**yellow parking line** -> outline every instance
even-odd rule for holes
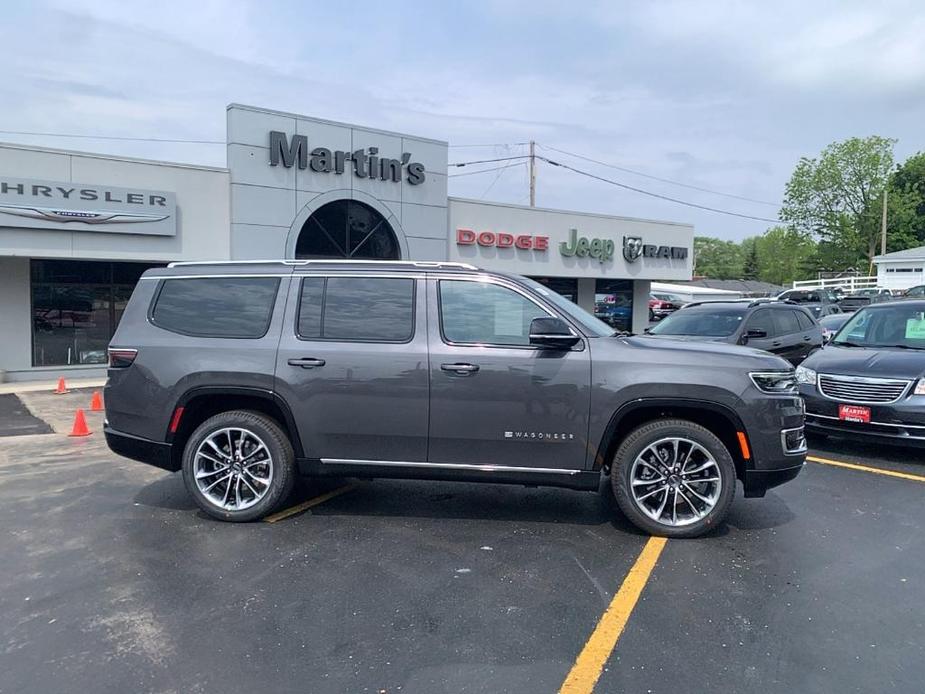
[[[667,541],[667,538],[651,537],[648,541],[582,650],[560,689],[560,694],[591,694],[609,657],[614,649]]]
[[[921,482],[925,482],[925,476],[877,468],[858,464],[850,463],[812,456],[807,456],[807,460],[817,463],[883,475]]]
[[[341,495],[354,489],[359,485],[355,483],[350,483],[318,496],[279,512],[263,518],[265,522],[274,523],[302,512],[310,508],[318,505],[337,496]]]

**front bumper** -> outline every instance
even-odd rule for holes
[[[742,481],[746,497],[761,497],[769,489],[780,485],[795,478],[803,467],[806,455],[806,445],[801,433],[804,425],[803,404],[799,396],[769,397],[762,395],[742,410],[743,420],[751,450],[751,460],[747,462]]]
[[[106,423],[104,427],[104,433],[107,444],[112,451],[121,456],[170,471],[176,471],[180,469],[180,465],[174,462],[170,444],[135,436],[114,430]]]
[[[814,386],[800,385],[800,391],[806,404],[806,427],[808,431],[847,437],[858,440],[867,440],[876,439],[893,442],[899,445],[905,444],[925,447],[925,399],[921,396],[906,397],[895,403],[879,405],[864,405],[870,408],[870,423],[864,423],[839,420],[839,402],[821,396]]]

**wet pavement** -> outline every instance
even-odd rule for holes
[[[75,406],[89,406],[89,390],[62,396],[28,393],[21,400],[59,433],[3,438],[0,459],[0,692],[269,692],[556,692],[647,539],[618,516],[611,499],[591,493],[510,486],[369,480],[307,511],[275,523],[226,524],[207,519],[186,495],[179,476],[119,458],[105,448],[99,413],[87,413],[93,436],[66,438]],[[595,689],[599,692],[921,692],[925,681],[925,610],[921,609],[925,566],[925,483],[810,463],[799,478],[759,499],[736,498],[728,523],[708,538],[668,542]],[[920,452],[830,440],[813,445],[817,456],[925,475]],[[289,503],[296,504],[341,484],[306,484]]]

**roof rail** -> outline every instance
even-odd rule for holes
[[[479,270],[476,266],[467,263],[443,261],[404,261],[359,259],[355,260],[347,259],[300,259],[296,260],[288,259],[268,259],[266,260],[238,260],[216,261],[177,261],[167,264],[168,268],[178,267],[224,265],[280,264],[291,266],[301,266],[315,264],[336,264],[352,265],[359,264],[382,265],[397,265],[424,268],[454,268],[470,270]]]

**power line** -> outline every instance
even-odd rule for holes
[[[754,203],[780,208],[779,204],[767,201],[714,190],[707,188],[681,182],[648,174],[595,159],[582,155],[538,143],[539,146],[545,149],[557,152],[603,166],[646,178],[682,187],[707,193]]]
[[[526,162],[518,162],[516,163],[508,164],[496,167],[454,174],[449,174],[448,177],[457,177],[468,176],[496,171],[525,165]]]
[[[491,163],[503,161],[509,161],[519,159],[527,159],[529,155],[520,155],[516,156],[513,156],[489,159],[471,161],[454,163],[449,163],[447,167],[462,167],[473,164],[487,163]]]
[[[514,143],[496,143],[474,144],[452,144],[448,146],[451,148],[479,148],[520,146],[529,144],[525,142],[516,142]]]
[[[66,138],[122,141],[154,142],[161,143],[208,144],[219,145],[223,145],[228,144],[224,141],[187,139],[150,138],[146,137],[102,136],[82,134],[69,134],[57,133],[24,131],[0,130],[0,134]]]
[[[638,188],[607,178],[537,155],[537,158],[551,165],[566,169],[584,176],[604,182],[628,190],[649,196],[675,203],[698,209],[731,216],[765,222],[778,223],[779,219],[766,218],[739,213],[689,202]]]

